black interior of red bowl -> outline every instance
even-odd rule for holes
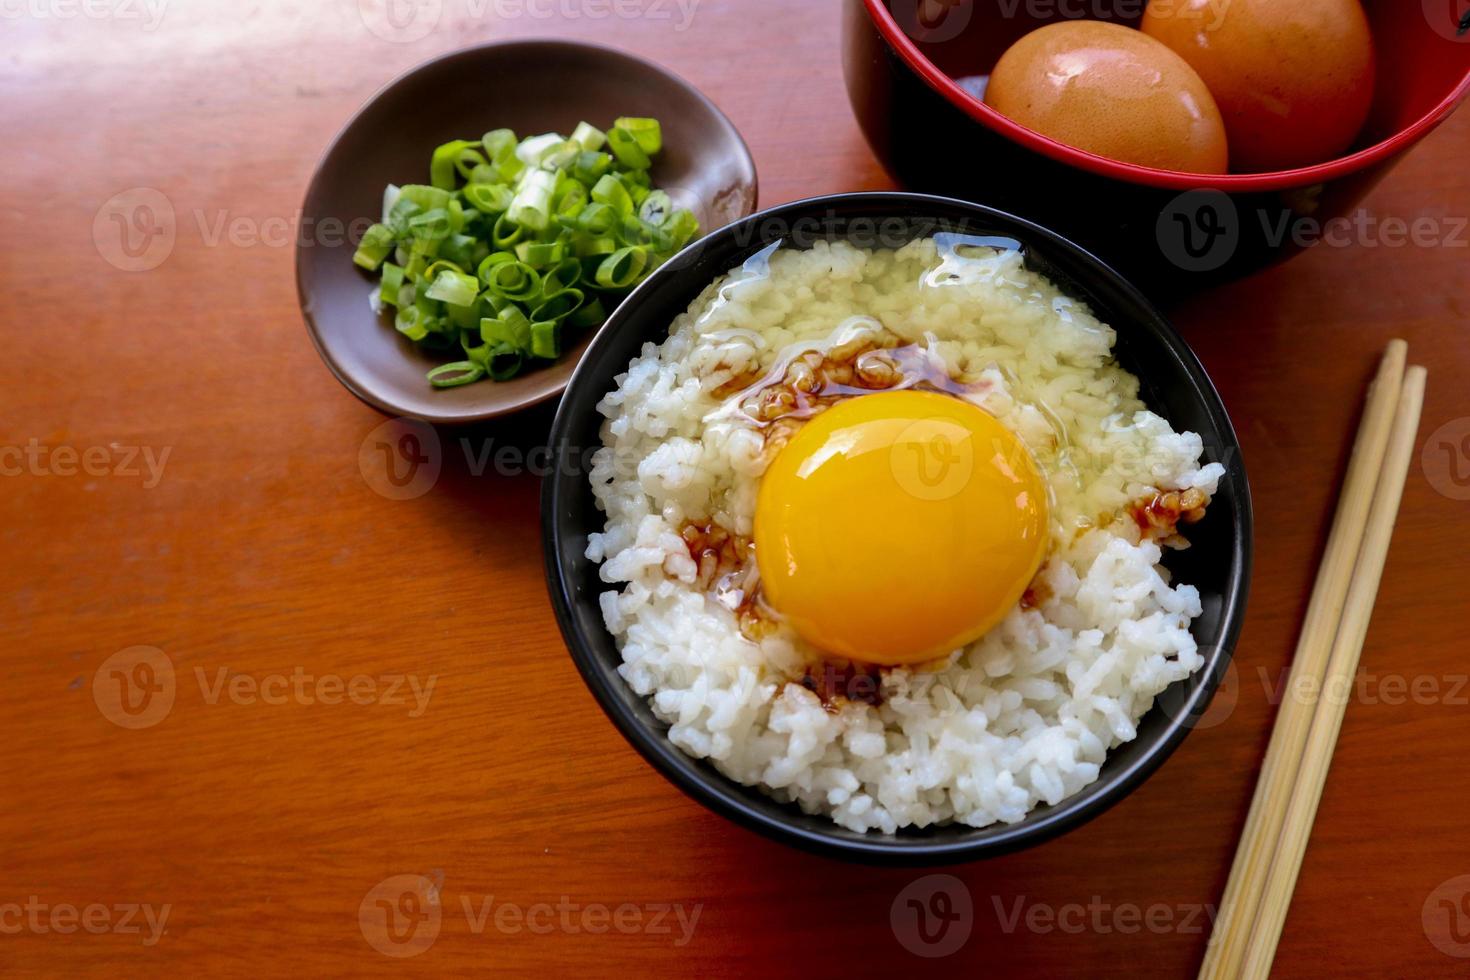
[[[545,480],[541,509],[549,592],[567,644],[589,687],[622,734],[661,772],[697,800],[741,824],[803,849],[851,859],[900,864],[942,863],[974,859],[1030,846],[1084,822],[1127,794],[1160,765],[1204,711],[1225,669],[1239,631],[1248,587],[1252,533],[1249,490],[1236,436],[1218,395],[1192,352],[1147,300],[1099,260],[1043,228],[993,209],[954,200],[907,193],[863,193],[813,199],[760,212],[694,243],[631,294],[592,342],[564,394],[552,431],[552,448],[562,462]],[[846,239],[860,245],[890,247],[940,232],[999,237],[1019,243],[1029,265],[1087,304],[1117,331],[1116,357],[1141,380],[1143,400],[1176,428],[1201,434],[1207,460],[1223,462],[1228,472],[1204,520],[1189,530],[1193,546],[1168,560],[1177,578],[1198,586],[1205,610],[1192,626],[1207,663],[1193,677],[1170,688],[1140,725],[1136,739],[1112,751],[1097,782],[1055,806],[1040,806],[1019,823],[976,829],[952,825],[889,835],[856,833],[728,780],[707,763],[687,756],[667,741],[666,727],[616,673],[621,657],[599,614],[598,595],[609,588],[585,554],[587,535],[605,523],[592,494],[585,462],[589,451],[600,444],[597,404],[644,343],[663,340],[671,323],[709,283],[773,241],[804,248],[819,240]]]
[[[1464,81],[1470,62],[1470,35],[1458,36],[1457,4],[1448,0],[1423,3],[1398,0],[1362,0],[1371,25],[1378,65],[1375,101],[1368,123],[1349,152],[1355,152],[1392,136],[1428,114]],[[1007,48],[1030,31],[1049,23],[1076,19],[1103,20],[1136,26],[1141,19],[1146,0],[1091,3],[1077,2],[1022,3],[1017,0],[884,0],[903,33],[914,40],[926,58],[969,91],[984,90],[982,81]]]

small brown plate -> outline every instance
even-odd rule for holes
[[[676,204],[693,209],[703,235],[751,213],[757,204],[755,164],[740,134],[716,106],[685,81],[644,59],[608,47],[558,40],[500,41],[459,51],[425,63],[388,84],[359,111],[332,142],[312,178],[303,204],[302,228],[314,230],[298,239],[296,274],[300,302],[309,333],[327,366],[352,393],[382,412],[437,423],[469,423],[517,411],[560,394],[596,330],[588,330],[560,360],[505,382],[483,381],[455,388],[435,389],[425,379],[426,371],[455,357],[424,352],[394,330],[390,314],[375,315],[368,300],[378,278],[356,267],[350,259],[363,229],[380,217],[386,184],[427,183],[429,158],[436,146],[455,138],[473,139],[491,129],[509,127],[521,137],[553,131],[568,134],[581,119],[603,128],[620,116],[652,116],[661,121],[665,145],[650,171],[655,185],[668,191]]]

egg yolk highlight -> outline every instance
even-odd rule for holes
[[[766,602],[808,642],[834,655],[882,665],[915,664],[943,656],[985,634],[1018,603],[1044,558],[1047,540],[1047,488],[1026,446],[996,418],[971,403],[939,393],[907,390],[860,396],[836,404],[807,422],[775,456],[760,485],[754,527],[756,555]]]

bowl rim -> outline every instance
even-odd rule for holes
[[[560,632],[577,669],[603,711],[629,744],[660,774],[701,805],[743,827],[799,850],[861,863],[906,866],[946,864],[997,856],[1040,844],[1093,819],[1123,799],[1158,769],[1184,740],[1224,679],[1242,627],[1250,587],[1254,540],[1251,492],[1238,438],[1216,388],[1190,347],[1152,302],[1101,259],[1053,231],[1002,210],[953,198],[902,191],[826,194],[764,209],[702,237],[637,287],[597,333],[568,384],[568,391],[609,381],[592,375],[595,350],[606,344],[661,283],[721,236],[745,235],[752,251],[770,244],[774,237],[760,233],[759,223],[846,204],[860,205],[880,216],[885,205],[897,204],[965,211],[1050,254],[1067,253],[1117,293],[1152,316],[1160,338],[1189,377],[1220,440],[1220,452],[1232,462],[1232,515],[1235,531],[1230,543],[1231,567],[1223,597],[1220,637],[1213,663],[1208,663],[1188,701],[1171,713],[1156,740],[1091,798],[1068,797],[1033,822],[989,826],[999,831],[982,839],[927,842],[899,841],[890,835],[866,834],[856,839],[837,836],[838,825],[816,831],[762,812],[741,796],[747,788],[711,768],[706,758],[691,760],[661,732],[643,724],[624,701],[625,682],[614,672],[605,671],[596,652],[576,628],[575,582],[560,560],[564,532],[562,478],[585,481],[586,474],[563,474],[558,466],[543,481],[541,501],[542,543],[548,591]],[[561,458],[577,420],[571,418],[571,399],[562,399],[547,440],[554,458]]]
[[[1317,183],[1361,171],[1410,148],[1454,111],[1470,92],[1470,66],[1449,94],[1421,117],[1377,143],[1353,153],[1307,167],[1251,174],[1199,174],[1133,165],[1071,147],[1013,121],[964,90],[923,54],[915,41],[906,34],[882,0],[859,0],[866,8],[869,18],[884,41],[936,92],[973,119],[1037,153],[1097,175],[1160,188],[1190,190],[1205,187],[1237,192],[1268,192]]]
[[[759,210],[759,175],[754,156],[737,126],[713,101],[687,79],[655,61],[615,46],[571,38],[537,36],[499,39],[455,49],[434,56],[405,69],[375,90],[342,124],[319,155],[306,186],[299,213],[304,216],[319,212],[316,199],[321,193],[324,166],[351,129],[380,99],[413,77],[452,60],[469,59],[503,49],[544,47],[581,49],[634,62],[662,76],[694,98],[728,131],[750,171],[751,182],[750,210],[742,218]],[[408,408],[360,381],[344,369],[322,336],[310,303],[304,266],[305,246],[298,240],[294,253],[294,275],[299,309],[315,351],[339,383],[363,403],[389,416],[411,418],[433,424],[457,425],[481,422],[520,412],[560,396],[570,382],[571,374],[561,381],[513,401],[428,413]]]

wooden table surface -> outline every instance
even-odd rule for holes
[[[703,0],[688,21],[677,5],[653,0],[443,0],[440,23],[418,40],[394,40],[372,3],[42,1],[6,5],[0,76],[0,263],[9,347],[0,362],[0,720],[0,975],[542,972],[873,974],[964,965],[965,975],[1190,976],[1198,965],[1261,760],[1365,384],[1384,342],[1401,335],[1431,371],[1424,425],[1373,627],[1277,962],[1278,976],[1444,976],[1462,970],[1470,926],[1464,751],[1470,731],[1465,622],[1470,527],[1466,213],[1470,210],[1470,114],[1461,113],[1410,156],[1364,205],[1372,217],[1433,218],[1447,240],[1438,247],[1324,246],[1256,278],[1194,298],[1172,312],[1218,384],[1242,435],[1259,520],[1254,593],[1232,680],[1212,717],[1142,789],[1094,823],[1036,850],[938,873],[849,867],[775,845],[703,811],[642,762],[603,717],[565,654],[542,584],[536,475],[522,471],[477,475],[459,445],[533,447],[545,434],[548,412],[444,438],[442,474],[422,497],[390,500],[359,452],[383,419],[340,388],[314,353],[298,313],[292,274],[296,211],[314,164],[337,127],[383,82],[424,58],[493,37],[558,34],[605,40],[659,60],[699,85],[743,131],[759,163],[763,205],[820,193],[891,186],[861,139],[841,87],[835,0]],[[105,202],[140,186],[162,194],[175,213],[172,250],[122,253]],[[892,914],[940,892],[967,911],[964,946],[942,960]],[[439,895],[440,905],[399,902],[405,881]]]

